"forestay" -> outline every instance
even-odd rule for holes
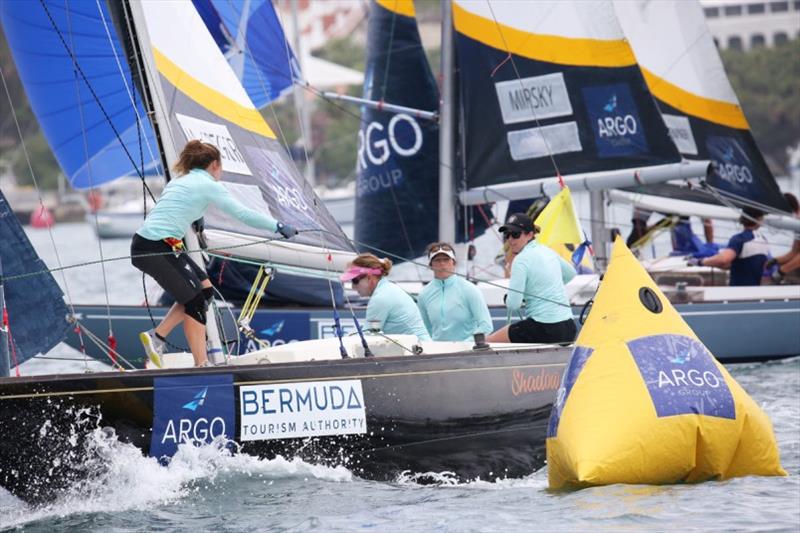
[[[726,74],[700,5],[696,1],[656,2],[641,0],[614,1],[615,10],[626,37],[630,41],[648,85],[655,98],[674,141],[683,156],[689,159],[711,160],[715,169],[708,177],[708,183],[727,196],[786,211],[789,209],[749,129],[748,123]]]

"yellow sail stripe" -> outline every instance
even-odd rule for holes
[[[645,79],[652,94],[660,100],[688,115],[702,119],[719,125],[748,131],[749,125],[739,105],[703,97],[685,90],[652,73],[646,69],[642,68]]]
[[[601,40],[582,38],[573,38],[529,33],[476,15],[453,3],[453,17],[456,30],[461,33],[490,47],[530,59],[549,63],[576,66],[615,67],[624,67],[636,65],[635,57],[627,41],[623,40]]]
[[[410,17],[415,17],[415,10],[413,0],[376,0],[377,4],[394,13]]]
[[[248,108],[204,84],[187,73],[178,66],[153,46],[153,51],[157,69],[170,83],[187,96],[212,113],[244,129],[275,140],[276,136],[259,112],[254,108]]]

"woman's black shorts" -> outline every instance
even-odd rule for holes
[[[152,241],[135,234],[131,246],[132,265],[154,278],[160,286],[174,298],[178,303],[185,304],[195,298],[202,290],[201,282],[209,277],[185,252],[176,256],[171,247],[165,241]],[[136,257],[141,254],[159,254],[140,257]]]
[[[544,323],[535,321],[531,318],[526,319],[509,325],[508,333],[509,339],[512,343],[542,343],[555,344],[553,343],[565,344],[572,343],[575,339],[577,333],[577,329],[573,319],[568,319],[560,322],[552,323]]]

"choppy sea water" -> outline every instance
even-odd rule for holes
[[[751,477],[692,485],[650,486],[614,485],[564,493],[548,492],[546,468],[521,479],[451,484],[444,475],[440,486],[421,486],[406,478],[387,483],[360,480],[344,468],[327,468],[287,459],[263,460],[243,455],[233,456],[215,447],[183,447],[167,468],[133,448],[98,432],[95,444],[105,450],[107,464],[99,478],[78,486],[70,496],[34,509],[0,490],[0,529],[105,531],[196,530],[238,531],[353,531],[475,531],[680,530],[800,531],[800,358],[781,362],[728,366],[731,373],[773,420],[787,478]],[[58,239],[70,238],[73,246],[60,251],[64,264],[92,259],[92,237],[87,226],[59,227]],[[130,302],[138,301],[142,284],[123,261],[109,268],[111,295],[118,291]],[[87,302],[78,296],[101,297],[100,275],[70,271],[67,279],[76,302]],[[85,370],[82,361],[50,360],[26,362],[22,371],[27,374]],[[30,236],[47,262],[54,267],[47,234],[35,232]],[[105,257],[127,253],[127,241],[107,241]],[[61,345],[50,356],[69,358],[78,354]]]

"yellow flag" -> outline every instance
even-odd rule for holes
[[[547,205],[533,222],[542,229],[536,238],[537,242],[544,244],[556,249],[558,244],[570,244],[577,245],[583,243],[585,239],[576,215],[571,195],[568,187],[564,187]]]

